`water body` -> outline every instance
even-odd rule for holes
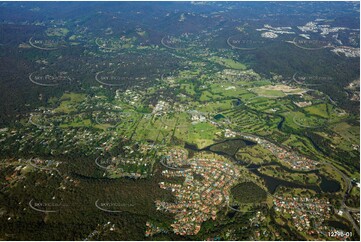
[[[218,120],[226,118],[225,117],[225,116],[221,114],[218,114],[214,116],[214,119]]]
[[[202,149],[197,149],[199,148],[195,145],[190,144],[186,143],[184,147],[184,148],[197,152],[203,151],[207,151],[212,152],[216,154],[229,157],[233,160],[236,161],[235,155],[238,151],[239,149],[243,147],[256,145],[257,143],[248,140],[237,138],[235,139],[230,139],[216,143],[213,144]]]
[[[246,167],[252,172],[258,176],[264,179],[267,187],[272,194],[274,193],[278,186],[283,186],[288,187],[309,189],[319,193],[321,192],[333,193],[337,192],[341,189],[341,185],[337,180],[329,179],[325,176],[319,174],[319,170],[303,171],[296,171],[289,168],[281,165],[275,162],[272,162],[267,164],[261,165],[257,165],[253,164]],[[292,173],[310,174],[312,173],[316,175],[322,179],[320,185],[302,184],[287,181],[269,176],[260,173],[257,169],[263,166],[268,166],[271,165],[277,165],[286,171]]]
[[[321,178],[321,182],[319,186],[322,191],[322,192],[333,193],[338,192],[341,188],[341,186],[339,182],[335,180],[331,179],[329,179],[325,176],[320,174],[319,170],[303,171],[295,171],[287,167],[281,166],[284,169],[288,172],[293,173],[299,173],[308,174],[313,173],[317,175],[317,176]]]
[[[233,102],[234,106],[238,106],[241,105],[242,102],[241,101],[238,97],[235,101],[234,99]]]
[[[276,162],[266,163],[268,164],[258,165],[252,164],[248,165],[245,163],[236,159],[234,151],[230,153],[228,150],[223,150],[219,149],[220,145],[224,144],[231,143],[232,146],[236,146],[237,152],[239,148],[243,147],[256,145],[257,143],[248,140],[242,139],[230,139],[224,141],[213,144],[202,149],[198,149],[197,146],[190,144],[186,143],[184,147],[185,148],[195,152],[206,151],[215,153],[219,155],[226,156],[236,162],[240,165],[247,165],[247,169],[263,179],[268,190],[272,194],[276,191],[277,187],[282,186],[286,187],[307,189],[312,190],[318,193],[325,192],[329,193],[333,193],[337,192],[342,188],[339,182],[319,174],[319,170],[303,171],[296,171],[282,165]],[[320,177],[321,181],[320,185],[304,184],[293,182],[287,181],[262,174],[257,169],[263,166],[267,166],[269,165],[275,165],[279,166],[286,171],[292,173],[299,173],[308,174],[313,173]],[[284,121],[284,117],[280,123],[281,127]]]
[[[283,131],[281,130],[284,122],[285,122],[285,118],[283,116],[279,115],[276,115],[281,118],[281,120],[279,124],[277,126],[278,130]]]
[[[335,180],[329,179],[324,176],[320,175],[321,179],[322,179],[321,182],[320,187],[323,192],[333,193],[338,192],[341,188],[341,186],[339,182]]]
[[[312,190],[318,193],[322,192],[321,191],[320,187],[316,185],[312,185],[300,184],[283,180],[269,176],[265,175],[261,173],[256,169],[255,169],[250,170],[250,171],[263,179],[267,188],[271,194],[274,194],[277,188],[280,186],[295,188],[299,188],[308,189]]]

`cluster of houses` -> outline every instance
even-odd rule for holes
[[[124,93],[121,90],[117,90],[116,93],[115,98],[124,102],[128,104],[133,106],[137,106],[140,102],[143,97],[141,94],[133,90],[127,89]]]
[[[328,24],[323,24],[319,23],[324,21],[325,20],[318,19],[317,20],[306,23],[304,26],[297,26],[299,30],[300,30],[303,32],[311,32],[315,33],[320,32],[321,35],[327,35],[330,33],[336,33],[343,30],[347,30],[349,28],[343,27],[332,27]]]
[[[159,185],[162,189],[170,190],[178,200],[174,203],[164,202],[159,200],[155,201],[156,206],[158,210],[175,213],[175,219],[172,225],[173,232],[180,235],[195,235],[200,231],[202,223],[210,219],[216,220],[217,212],[223,207],[228,204],[230,188],[234,185],[240,175],[239,171],[230,163],[214,159],[193,158],[187,160],[187,165],[191,166],[183,170],[165,170],[161,173],[166,177],[184,177],[184,184],[177,184],[166,182],[160,182]],[[184,165],[184,153],[177,151],[170,151],[168,155],[172,160],[175,166],[180,166]]]
[[[195,110],[191,110],[193,111],[189,111],[189,112],[191,116],[192,125],[193,124],[195,124],[201,122],[206,122],[207,120],[205,116],[203,116],[205,115]]]
[[[168,166],[175,167],[179,167],[183,166],[187,164],[188,153],[187,150],[179,148],[174,148],[169,151],[168,152],[166,156],[165,154],[165,160]]]
[[[151,175],[152,170],[152,166],[154,162],[153,151],[154,153],[158,146],[151,144],[144,144],[142,143],[138,145],[136,150],[134,147],[128,146],[124,146],[124,154],[116,157],[113,157],[109,160],[101,161],[97,161],[98,164],[106,168],[107,172],[113,177],[125,177],[137,179],[141,178],[145,178]]]
[[[163,228],[159,227],[152,223],[147,221],[146,224],[146,229],[145,236],[147,237],[155,235],[153,234],[164,233],[168,233],[168,231]]]
[[[296,170],[314,170],[318,164],[318,162],[314,160],[312,160],[306,157],[298,155],[297,153],[289,151],[270,142],[266,140],[263,140],[259,139],[258,145],[259,144],[264,148],[265,148],[273,153],[279,160],[284,162]]]
[[[265,139],[260,139],[262,138],[249,134],[245,135],[242,135],[242,137],[251,141],[255,142],[259,145],[268,150],[272,152],[272,154],[276,156],[279,160],[285,163],[289,166],[296,170],[314,170],[319,163],[316,161],[300,155],[295,152],[290,151],[278,146],[275,144]]]
[[[227,138],[233,138],[238,136],[238,132],[233,131],[229,129],[225,129],[224,132],[224,137]]]
[[[325,199],[321,199],[316,197],[312,198],[304,197],[294,197],[287,196],[283,197],[275,197],[273,201],[275,211],[284,216],[291,216],[291,220],[294,226],[298,231],[303,232],[311,236],[323,236],[328,237],[332,228],[328,226],[324,225],[324,221],[331,219],[331,206],[330,202]]]
[[[61,162],[52,160],[47,160],[38,158],[34,158],[27,161],[38,166],[52,167],[55,168],[53,167],[58,167]],[[22,159],[19,159],[19,161],[22,161]]]
[[[250,69],[251,70],[240,70],[228,69],[224,69],[223,71],[218,73],[219,75],[218,77],[222,80],[226,80],[229,82],[235,82],[241,79],[244,81],[252,81],[259,80],[260,78],[259,74]]]
[[[5,181],[1,183],[1,185],[3,189],[8,188],[19,181],[25,178],[23,177],[25,176],[21,176],[22,172],[21,172],[24,167],[23,165],[20,165],[13,169],[12,173],[10,173],[6,174],[5,179]],[[0,160],[0,161],[3,165],[2,169],[5,170],[12,166],[12,162],[10,160],[4,159],[2,160]],[[22,162],[21,158],[20,160],[19,158],[18,162]]]
[[[346,46],[341,46],[330,50],[338,55],[341,53],[347,57],[360,57],[360,50],[361,49],[352,47]]]
[[[85,239],[82,240],[86,241],[90,241],[97,240],[99,236],[100,236],[108,231],[115,231],[115,224],[112,224],[109,220],[108,222],[102,225],[100,225],[98,224],[97,228],[90,233]]]
[[[169,103],[161,100],[159,101],[158,102],[154,108],[152,113],[155,115],[159,116],[166,115],[170,105],[169,104]]]
[[[249,219],[249,222],[252,227],[257,228],[254,232],[253,235],[250,236],[249,240],[272,240],[272,236],[271,238],[272,233],[273,232],[269,231],[267,227],[266,228],[261,226],[265,221],[266,223],[266,216],[260,211],[258,211],[255,215],[255,216]],[[278,239],[280,235],[278,231],[274,231],[274,236]]]
[[[188,171],[186,170],[163,170],[162,173],[163,176],[168,178],[173,177],[186,177],[188,173]]]

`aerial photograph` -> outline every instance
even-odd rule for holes
[[[234,241],[360,241],[360,1],[65,1],[0,1],[0,240],[7,241]]]

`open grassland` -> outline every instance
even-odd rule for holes
[[[322,118],[326,118],[326,119],[330,117],[329,109],[331,105],[326,104],[322,103],[322,104],[315,105],[304,108],[304,110],[308,113],[312,115],[314,115],[318,116]]]
[[[312,173],[304,174],[306,173],[300,173],[292,172],[292,173],[285,170],[278,166],[268,165],[270,166],[264,166],[259,169],[260,172],[266,175],[284,180],[301,184],[316,184],[319,182],[319,178],[316,174]]]
[[[215,99],[213,98],[220,98],[223,96],[216,95],[211,93],[210,91],[206,90],[204,91],[202,91],[201,97],[198,99],[202,102],[209,101],[209,102],[213,100]]]
[[[183,70],[179,72],[177,76],[177,79],[181,81],[188,81],[186,80],[190,81],[194,80],[200,73],[200,70]]]
[[[307,90],[300,88],[296,88],[282,84],[277,84],[279,85],[264,85],[258,88],[252,89],[256,91],[256,92],[259,91],[279,91],[283,93],[284,95],[295,94],[302,94],[307,91]]]
[[[214,56],[208,59],[213,62],[214,62],[229,68],[234,69],[241,70],[245,70],[246,68],[247,67],[243,64],[234,60],[227,58],[220,57]]]
[[[320,118],[316,116],[310,116],[298,111],[294,111],[296,112],[289,112],[281,114],[285,117],[285,121],[284,125],[294,130],[301,130],[307,128],[319,128],[325,125],[327,120],[325,119]]]
[[[268,150],[259,145],[252,145],[254,146],[249,146],[243,147],[239,149],[236,155],[236,158],[241,161],[246,163],[253,164],[259,164],[268,163],[274,160],[276,160],[276,157]]]
[[[50,37],[62,37],[66,36],[69,32],[70,31],[66,28],[48,28],[46,31],[46,35]]]
[[[327,103],[320,103],[318,104],[306,107],[303,109],[306,114],[318,117],[322,119],[328,119],[329,122],[338,122],[348,117],[348,114],[346,113],[341,109],[331,104]]]
[[[68,113],[72,112],[77,111],[77,105],[83,101],[85,101],[84,100],[86,96],[85,94],[73,93],[65,93],[60,99],[60,105],[52,111],[54,111],[54,113]]]
[[[345,150],[349,151],[355,149],[358,145],[359,147],[360,134],[360,130],[358,126],[352,126],[349,124],[345,122],[334,124],[332,129],[336,134],[332,136],[331,142],[332,141],[334,145],[336,145]]]
[[[281,99],[274,99],[258,96],[257,97],[249,99],[246,103],[249,108],[255,109],[258,111],[270,113],[279,113],[294,110],[294,106],[289,100]]]
[[[73,121],[68,123],[64,123],[60,124],[59,128],[60,127],[62,128],[75,127],[88,127],[92,126],[92,123],[90,119],[86,119],[78,118],[79,119],[74,119]]]
[[[184,91],[187,95],[194,96],[196,93],[194,89],[194,84],[192,83],[183,83],[182,85],[181,83],[180,90]]]
[[[262,96],[270,98],[276,98],[283,97],[286,95],[280,90],[278,90],[266,89],[262,87],[258,88],[256,88],[250,89],[254,92],[259,96]]]
[[[238,98],[238,96],[248,93],[250,92],[245,89],[245,88],[233,83],[211,83],[209,86],[212,91],[212,92],[225,98]]]
[[[287,147],[289,147],[299,151],[301,153],[309,156],[316,155],[316,157],[319,153],[309,139],[306,138],[302,136],[291,134],[288,139],[281,143]]]
[[[186,133],[187,135],[186,141],[189,143],[194,144],[200,149],[210,145],[214,143],[214,139],[218,136],[216,136],[217,133],[221,134],[221,130],[208,123],[198,123],[193,125],[192,125]],[[177,138],[181,138],[183,137],[179,137]]]
[[[221,113],[225,116],[231,121],[231,128],[240,132],[256,133],[265,135],[271,132],[271,130],[276,129],[278,124],[281,120],[281,118],[272,116],[268,116],[267,114],[259,114],[246,108],[238,107],[231,110]]]
[[[222,100],[220,101],[210,102],[201,104],[196,102],[192,104],[194,104],[194,109],[198,110],[198,111],[207,113],[211,113],[211,114],[225,111],[231,109],[233,105],[232,104],[232,100]]]
[[[347,198],[345,202],[347,206],[358,208],[360,204],[360,188],[358,186],[354,186],[351,190],[349,198],[348,199]]]

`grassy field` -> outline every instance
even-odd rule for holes
[[[334,124],[332,128],[332,129],[336,134],[332,137],[331,142],[332,140],[333,144],[347,151],[350,151],[354,149],[352,145],[359,145],[360,135],[360,131],[359,126],[352,126],[349,124],[345,122],[339,122],[341,123]]]
[[[230,83],[213,83],[209,85],[209,86],[213,93],[220,95],[226,98],[236,98],[241,95],[249,93],[249,91],[248,91],[242,87],[241,87],[235,83],[236,84]]]
[[[349,206],[354,207],[359,207],[360,201],[360,188],[356,186],[354,187],[353,187],[350,193],[350,197],[346,200],[346,204]]]
[[[215,94],[214,96],[211,92],[207,91],[203,91],[201,96],[199,100],[202,102],[209,101],[210,101],[214,100],[215,96],[214,98]]]
[[[106,124],[96,124],[92,126],[95,128],[100,129],[104,131],[108,129],[109,128],[114,127],[112,125]]]
[[[69,32],[70,31],[66,28],[48,28],[46,31],[47,36],[52,37],[62,37],[66,36]]]
[[[268,150],[258,145],[253,145],[255,146],[247,146],[240,149],[239,150],[236,155],[236,158],[244,162],[252,164],[261,164],[271,162],[272,160],[276,160],[276,157]]]
[[[198,70],[191,71],[189,70],[182,70],[184,71],[180,71],[177,77],[177,79],[182,80],[194,80],[200,73],[200,71]]]
[[[275,98],[284,97],[286,94],[280,90],[274,90],[266,89],[262,87],[258,87],[260,88],[256,88],[250,89],[258,95],[260,96],[264,96],[270,98]]]
[[[270,113],[280,113],[294,110],[294,106],[289,100],[281,99],[277,99],[258,96],[257,97],[251,98],[246,101],[247,106],[257,110],[258,111]]]
[[[274,165],[270,166],[265,166],[261,167],[259,171],[264,174],[284,180],[301,184],[316,184],[319,182],[319,178],[316,174],[312,173],[307,174],[301,173],[290,173],[278,166],[272,166]]]
[[[240,96],[239,98],[243,101],[246,102],[250,101],[249,100],[249,99],[257,97],[257,95],[253,93],[249,92],[241,95]]]
[[[319,128],[325,125],[326,124],[326,120],[316,116],[307,115],[303,113],[298,111],[296,111],[292,112],[282,113],[282,114],[285,118],[285,122],[284,124],[291,128],[295,130],[301,130],[307,128]]]
[[[259,114],[253,111],[247,109],[241,108],[237,108],[221,113],[228,118],[233,123],[229,126],[235,130],[241,132],[256,133],[264,135],[271,133],[271,131],[277,128],[277,126],[281,119],[278,117],[269,117],[264,114]]]
[[[166,121],[161,119],[162,118],[157,118],[150,116],[152,117],[143,117],[139,122],[137,126],[137,128],[134,132],[133,140],[140,140],[138,141],[147,140],[151,140],[161,142],[164,138],[168,143],[174,127],[176,123],[176,119],[167,119]]]
[[[201,112],[212,113],[216,113],[228,110],[232,108],[232,100],[224,100],[220,101],[204,103],[200,104],[196,102],[191,105],[194,105],[194,108]]]
[[[186,140],[188,143],[195,144],[200,149],[205,147],[214,143],[214,139],[216,138],[216,133],[221,133],[221,130],[208,123],[198,123],[191,126],[190,127],[186,133],[187,137]],[[180,139],[184,139],[184,137],[176,137]]]
[[[174,132],[174,136],[181,140],[185,141],[189,140],[187,138],[189,131],[192,126],[189,114],[185,112],[183,113],[179,113],[163,116],[144,116],[140,121],[135,131],[133,139],[138,140],[156,140],[160,141],[164,139],[167,142],[169,142]]]
[[[308,189],[298,188],[293,188],[281,187],[281,188],[276,190],[275,195],[279,196],[290,197],[297,196],[295,197],[302,196],[307,197],[311,197],[317,194],[316,193],[316,192],[312,190]]]
[[[88,127],[92,126],[92,123],[90,119],[76,119],[75,121],[68,123],[64,123],[60,124],[61,129],[62,128],[75,127]]]
[[[331,105],[323,103],[321,104],[315,105],[304,108],[304,110],[308,113],[312,115],[315,115],[326,119],[330,117],[329,113],[329,109]]]
[[[291,134],[288,139],[283,142],[283,145],[294,148],[294,149],[299,151],[299,152],[309,156],[313,156],[311,155],[317,156],[318,154],[318,152],[310,141],[310,140],[302,136]]]
[[[218,56],[214,56],[208,59],[211,61],[217,63],[224,66],[232,69],[245,70],[246,68],[246,66],[245,65],[241,63],[228,58],[216,57]]]
[[[185,84],[181,84],[181,88],[180,89],[185,91],[186,93],[187,94],[191,96],[194,96],[196,94],[194,88],[194,84],[192,83],[183,83]]]
[[[73,112],[77,110],[77,105],[84,100],[86,96],[85,94],[73,93],[65,93],[60,99],[60,105],[56,108],[53,111],[56,113],[68,113]]]

